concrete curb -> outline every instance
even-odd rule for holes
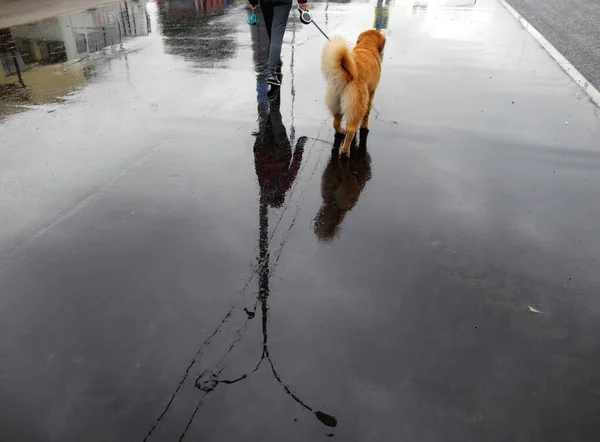
[[[536,40],[549,54],[559,65],[581,88],[591,99],[600,108],[600,93],[574,66],[532,25],[505,0],[499,0],[506,10],[512,14],[520,23]]]

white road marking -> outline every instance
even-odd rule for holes
[[[600,92],[573,66],[543,35],[511,6],[504,0],[499,0],[500,2],[521,24],[537,41],[572,79],[577,83],[596,105],[600,107]]]

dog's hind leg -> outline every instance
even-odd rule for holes
[[[374,93],[371,93],[369,97],[368,102],[367,109],[364,117],[362,121],[361,128],[368,130],[370,129],[369,120],[371,110],[373,105]]]
[[[333,122],[334,127],[336,134],[343,134],[346,132],[345,131],[342,126],[342,123],[343,115],[340,113],[334,115]]]
[[[345,89],[343,94],[341,103],[342,111],[346,116],[347,121],[346,126],[346,133],[344,141],[340,150],[340,156],[344,156],[350,157],[350,150],[355,135],[365,116],[369,99],[368,91],[365,85],[354,83],[350,83]]]
[[[343,134],[344,132],[342,125],[343,114],[342,113],[339,93],[330,85],[327,86],[325,101],[328,108],[330,112],[333,117],[333,122],[334,128],[337,134]]]

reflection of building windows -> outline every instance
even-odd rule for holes
[[[87,65],[83,67],[82,72],[83,76],[85,80],[88,80],[94,76],[96,71],[95,70],[95,66],[93,65]]]
[[[33,55],[32,40],[19,38],[14,40],[16,44],[23,61],[25,65],[28,65],[35,62]]]
[[[5,76],[7,76],[12,75],[16,73],[16,69],[10,53],[0,53],[0,60]]]
[[[78,54],[86,53],[87,51],[87,42],[85,34],[81,33],[76,33],[75,35],[76,49]]]
[[[2,67],[5,76],[16,75],[18,71],[15,63],[15,59],[19,66],[19,70],[22,71],[26,68],[21,55],[18,53],[3,52],[5,53],[0,53],[0,60]]]
[[[67,61],[67,56],[64,43],[61,41],[49,41],[40,41],[39,44],[42,62],[46,64],[62,63]]]
[[[103,32],[95,29],[89,31],[87,36],[89,40],[89,49],[90,53],[96,52],[107,46]]]

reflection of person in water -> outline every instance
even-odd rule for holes
[[[293,153],[286,129],[282,121],[282,117],[278,108],[272,108],[257,136],[254,147],[255,167],[259,183],[261,204],[266,203],[269,207],[278,208],[282,206],[286,193],[290,188],[297,175],[302,159],[303,149],[307,137],[300,137]]]
[[[268,208],[282,208],[287,193],[296,179],[302,160],[303,151],[307,138],[300,137],[293,152],[290,140],[282,120],[278,100],[272,101],[270,107],[267,98],[267,86],[266,82],[268,73],[266,59],[269,52],[269,46],[261,28],[252,26],[252,43],[257,83],[258,132],[254,134],[256,138],[254,148],[255,168],[259,185],[259,250],[257,274],[258,278],[258,304],[260,308],[263,340],[260,360],[251,373],[246,373],[234,379],[220,381],[230,385],[248,378],[248,376],[257,371],[263,362],[267,361],[276,380],[290,397],[308,411],[312,412],[319,421],[329,427],[335,427],[337,423],[336,417],[314,409],[298,397],[283,380],[274,364],[269,350],[268,333],[268,301],[270,294],[270,277],[272,270],[270,263],[269,242],[269,225]],[[254,318],[255,310],[245,309],[249,318]]]
[[[374,23],[373,27],[378,30],[381,31],[388,29],[389,15],[389,0],[386,0],[384,8],[383,4],[383,0],[378,0],[375,9],[375,16]]]
[[[369,154],[366,150],[367,131],[361,131],[359,147],[349,161],[340,161],[338,153],[339,146],[343,140],[343,136],[336,136],[331,158],[323,173],[321,184],[322,205],[316,216],[314,223],[315,234],[320,241],[327,242],[335,238],[347,213],[354,208],[367,182],[371,177],[371,159]]]
[[[267,367],[273,378],[290,398],[303,408],[313,414],[315,418],[328,428],[336,427],[338,423],[334,416],[316,409],[302,399],[298,392],[302,386],[286,384],[284,374],[278,371],[269,347],[269,317],[270,277],[273,273],[276,262],[285,242],[280,243],[274,265],[270,264],[270,245],[268,208],[282,208],[286,193],[290,188],[298,173],[306,137],[299,139],[293,152],[278,106],[274,103],[269,104],[266,94],[268,40],[265,36],[266,30],[253,26],[251,32],[254,61],[257,79],[258,131],[253,134],[256,138],[254,149],[256,171],[260,189],[259,208],[258,264],[255,268],[258,281],[258,292],[256,301],[253,306],[240,308],[238,303],[234,302],[215,330],[200,346],[187,368],[169,400],[144,439],[147,442],[158,428],[191,372],[193,365],[200,366],[205,350],[215,355],[215,351],[221,353],[217,363],[211,366],[204,366],[195,378],[194,385],[202,394],[188,418],[188,422],[178,440],[183,441],[205,399],[220,385],[232,386],[249,379],[262,368]],[[261,319],[262,344],[257,353],[261,356],[253,367],[242,370],[228,359],[239,343],[243,341],[243,337],[251,321],[259,315]],[[221,350],[210,350],[211,346],[218,347],[223,343],[222,339],[212,339],[218,334],[224,335],[230,331],[228,342]],[[243,295],[253,278],[251,277],[238,295]],[[240,324],[233,319],[239,315],[244,315],[244,321]],[[226,372],[234,372],[228,377]]]
[[[306,143],[306,137],[299,138],[296,147],[293,152],[287,131],[282,121],[278,99],[269,104],[267,96],[267,84],[270,40],[266,28],[262,26],[250,26],[252,42],[253,58],[257,82],[257,94],[258,130],[254,146],[255,167],[260,189],[260,199],[261,203],[273,208],[278,208],[282,206],[286,194],[297,175],[302,158],[304,144]]]

